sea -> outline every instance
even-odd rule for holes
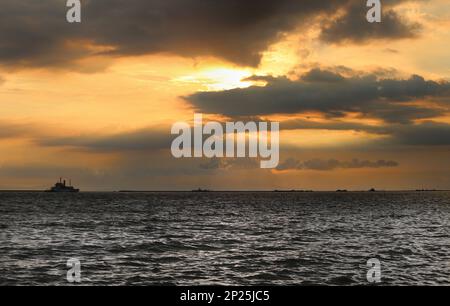
[[[423,285],[450,285],[450,192],[203,192],[81,193],[75,194],[0,192],[0,285],[35,285],[39,286],[62,285],[131,285],[136,286],[159,285]],[[70,277],[76,262],[78,279]]]

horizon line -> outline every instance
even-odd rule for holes
[[[450,189],[432,189],[427,188],[425,189],[379,189],[381,190],[373,189],[366,190],[358,189],[347,189],[325,190],[301,189],[249,189],[242,190],[234,189],[221,189],[217,190],[203,189],[190,189],[168,190],[131,190],[127,189],[119,190],[80,190],[80,193],[153,193],[180,193],[184,192],[195,193],[208,193],[231,192],[266,192],[277,193],[275,192],[284,193],[302,193],[325,192],[366,192],[370,193],[385,192],[429,192],[450,191]],[[42,189],[0,189],[0,193],[24,192],[29,193],[33,192],[38,193],[42,192],[43,193],[47,191]]]

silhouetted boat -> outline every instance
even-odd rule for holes
[[[62,178],[60,178],[59,182],[56,183],[51,189],[46,191],[47,192],[66,193],[76,193],[80,191],[79,189],[75,189],[71,184],[69,181],[69,185],[66,185],[66,180],[62,180]]]
[[[192,192],[212,192],[210,190],[202,189],[200,188],[196,190],[192,190]]]

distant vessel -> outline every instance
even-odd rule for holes
[[[191,191],[194,192],[202,192],[200,193],[208,192],[212,192],[210,190],[204,189],[198,188],[200,189],[194,190]]]
[[[66,180],[62,180],[62,178],[60,178],[59,182],[58,182],[49,190],[46,191],[49,192],[68,193],[76,193],[80,191],[79,189],[75,189],[72,185],[71,187],[71,182],[69,182],[69,185],[66,185]]]

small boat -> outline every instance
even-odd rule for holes
[[[46,192],[65,193],[77,193],[81,190],[77,189],[75,189],[72,185],[71,187],[71,182],[69,182],[69,185],[66,185],[66,180],[62,180],[62,178],[60,178],[59,182],[56,183],[51,189],[46,191]]]
[[[210,190],[204,189],[198,188],[200,189],[190,191],[193,192],[201,192],[199,193],[212,192]]]

